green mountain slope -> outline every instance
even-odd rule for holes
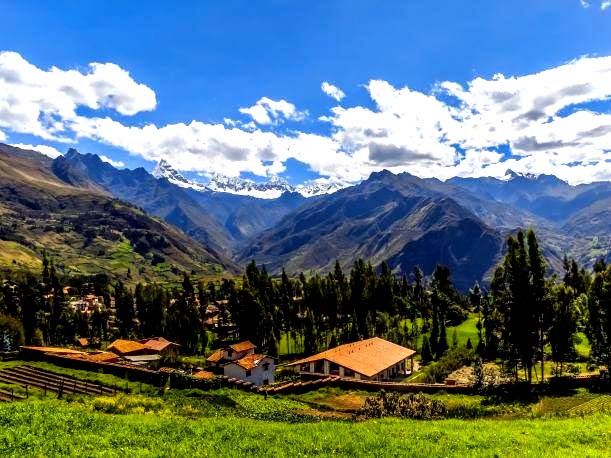
[[[52,160],[35,152],[23,150],[5,145],[0,146],[0,265],[31,267],[37,266],[43,248],[55,259],[58,267],[68,273],[105,273],[127,277],[128,271],[135,280],[140,277],[170,279],[182,270],[202,275],[238,270],[237,266],[222,255],[200,244],[172,226],[148,215],[142,210],[113,198],[93,183],[78,183],[78,187],[58,179],[52,168]]]

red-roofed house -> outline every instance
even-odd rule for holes
[[[255,354],[255,350],[256,346],[249,341],[245,341],[236,344],[230,345],[216,351],[206,359],[207,364],[218,372],[222,371],[224,375],[252,382],[257,386],[270,384],[274,383],[274,376],[275,366],[273,358],[260,354]]]
[[[242,358],[228,363],[224,365],[224,375],[244,380],[249,381],[258,386],[274,384],[274,376],[275,366],[273,358],[265,355],[257,354],[250,354]]]
[[[369,339],[342,345],[303,359],[287,364],[287,366],[295,368],[298,372],[322,375],[336,375],[343,377],[367,380],[386,380],[413,370],[413,358],[415,351],[374,336]]]

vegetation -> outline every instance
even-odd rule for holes
[[[386,456],[409,454],[420,456],[537,456],[574,456],[601,456],[607,452],[611,416],[600,414],[585,417],[520,419],[509,422],[492,419],[468,420],[455,419],[426,421],[387,418],[362,422],[323,420],[324,416],[302,415],[295,417],[296,412],[312,413],[309,407],[299,402],[258,396],[222,390],[214,393],[188,392],[165,398],[131,396],[85,399],[70,403],[54,400],[17,402],[0,404],[0,443],[5,456],[67,455],[120,456],[198,455],[207,456],[283,456],[292,455]],[[240,411],[252,413],[241,416]]]

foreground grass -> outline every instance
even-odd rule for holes
[[[163,412],[120,415],[101,413],[90,406],[48,400],[0,404],[0,455],[5,456],[186,456],[308,456],[316,455],[361,456],[573,456],[606,456],[611,438],[611,416],[597,415],[581,418],[521,420],[512,421],[486,420],[465,421],[461,420],[422,421],[389,419],[368,421],[360,423],[327,421],[294,424],[235,417],[208,417],[192,419]]]

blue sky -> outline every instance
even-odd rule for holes
[[[611,62],[587,60],[611,56],[611,8],[602,8],[604,2],[571,0],[493,2],[357,1],[259,1],[185,2],[177,7],[166,2],[113,1],[95,2],[0,1],[0,50],[18,54],[24,62],[45,72],[75,70],[84,75],[93,72],[90,62],[112,63],[129,73],[133,85],[144,85],[154,92],[154,105],[147,97],[130,99],[132,86],[115,81],[119,72],[105,72],[106,93],[88,104],[77,101],[73,113],[66,115],[60,102],[50,110],[43,99],[3,100],[9,112],[40,103],[39,118],[45,118],[46,138],[29,123],[2,116],[2,94],[0,98],[0,134],[8,144],[48,145],[63,152],[75,142],[82,152],[96,152],[131,168],[142,165],[150,170],[161,156],[189,175],[217,172],[262,178],[275,174],[286,176],[294,183],[315,179],[352,183],[381,168],[444,178],[453,175],[501,175],[506,166],[536,173],[554,173],[576,182],[611,178],[609,121],[611,86]],[[542,108],[546,117],[507,128],[507,113],[490,108],[486,96],[497,102],[509,84],[483,85],[470,92],[467,85],[478,78],[492,83],[498,73],[508,77],[536,76],[509,87],[516,99],[538,104],[536,94],[552,97],[565,91],[569,98]],[[260,123],[238,110],[251,107],[265,96],[273,105],[260,104],[259,112],[270,114],[269,122]],[[340,102],[320,91],[322,82],[329,82],[346,94]],[[4,71],[31,71],[13,57],[4,63]],[[294,113],[279,108],[274,119],[271,109],[281,100],[293,106]],[[4,93],[27,94],[27,87],[16,87],[12,80]],[[455,88],[439,86],[444,82],[458,83],[468,94],[458,97]],[[40,89],[54,99],[55,79]],[[489,131],[505,131],[484,141],[483,126]],[[63,123],[60,130],[49,131],[49,119]],[[570,89],[590,85],[589,80],[596,82],[576,96]],[[148,124],[160,130],[153,135],[142,128]],[[581,126],[569,136],[565,125]],[[104,126],[90,119],[109,119]],[[122,102],[138,108],[116,108]],[[537,78],[542,71],[557,72]],[[475,111],[482,119],[468,118]],[[567,87],[554,85],[564,79]],[[523,106],[527,116],[532,107]],[[163,130],[167,126],[186,126]]]

